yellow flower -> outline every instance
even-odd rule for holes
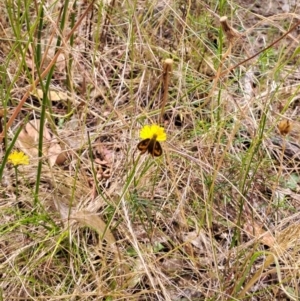
[[[161,127],[155,124],[151,124],[153,125],[146,125],[141,129],[140,134],[140,138],[143,139],[151,139],[155,138],[157,142],[158,141],[165,141],[166,139],[166,134],[163,127]]]
[[[14,151],[8,156],[8,162],[12,163],[14,166],[23,165],[28,165],[29,163],[29,157],[22,152]]]

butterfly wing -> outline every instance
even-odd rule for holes
[[[163,151],[161,146],[159,142],[154,139],[152,139],[149,144],[148,149],[148,151],[151,155],[156,157],[161,156]]]
[[[154,145],[153,156],[161,156],[163,152],[162,148],[159,142],[157,140]]]
[[[141,152],[141,154],[144,154],[148,149],[149,145],[151,141],[152,140],[148,138],[148,139],[143,140],[138,143],[137,147]]]
[[[156,139],[152,139],[148,138],[143,140],[138,143],[137,147],[141,152],[141,154],[143,154],[148,151],[151,155],[156,157],[161,156],[163,152],[162,148],[160,144]]]

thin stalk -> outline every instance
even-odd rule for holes
[[[55,66],[54,63],[51,67],[47,76],[45,86],[41,80],[40,82],[43,93],[43,97],[41,105],[41,109],[40,124],[39,132],[38,155],[38,159],[39,157],[37,172],[37,176],[35,189],[35,193],[34,202],[36,206],[38,202],[38,198],[42,167],[42,161],[41,159],[43,155],[42,151],[43,149],[43,139],[44,127],[46,119],[46,107],[50,112],[51,116],[51,106],[50,102],[48,98],[48,93],[51,81]],[[63,13],[62,15],[60,29],[62,33],[65,24],[68,8],[69,1],[65,1],[63,9]],[[59,34],[56,47],[59,48],[61,43],[61,37]],[[39,78],[41,79],[42,77],[38,69]]]

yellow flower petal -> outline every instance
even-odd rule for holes
[[[150,138],[150,140],[152,136],[151,133],[151,127],[148,125],[147,125],[143,127],[140,132],[140,138],[142,139],[146,139]]]
[[[8,156],[8,162],[13,164],[14,166],[23,165],[28,165],[29,163],[29,157],[22,152],[14,151]]]
[[[155,124],[151,124],[153,125],[146,125],[141,129],[140,134],[140,138],[143,139],[151,139],[155,136],[157,141],[165,141],[166,139],[166,134],[163,127],[161,127]]]

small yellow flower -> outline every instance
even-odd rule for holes
[[[28,165],[29,163],[29,157],[22,152],[14,151],[8,156],[8,162],[12,163],[14,166],[23,165]]]
[[[166,139],[166,134],[163,127],[161,127],[155,124],[151,124],[153,125],[146,125],[141,129],[140,134],[140,138],[143,139],[151,139],[155,138],[157,142],[158,141],[165,141]]]

